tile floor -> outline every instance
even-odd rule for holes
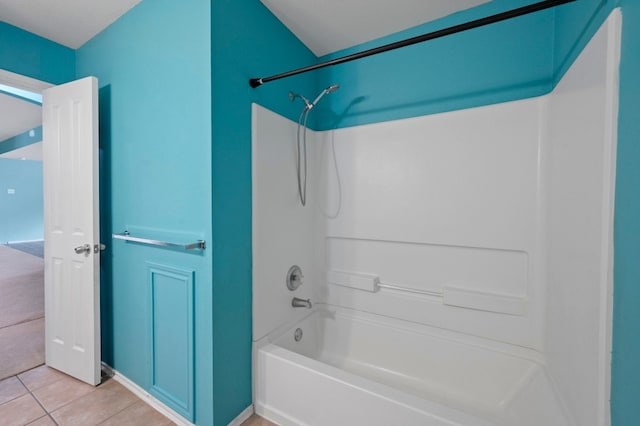
[[[0,381],[0,426],[48,426],[57,425],[90,426],[94,425],[115,426],[160,426],[175,425],[171,421],[145,403],[115,380],[108,379],[95,388],[46,366],[41,366]]]
[[[175,424],[141,400],[115,380],[107,379],[99,386],[93,387],[43,365],[0,381],[0,426],[96,426],[174,426]],[[244,426],[278,426],[273,423],[254,414],[241,425]]]
[[[261,417],[254,414],[253,416],[248,419],[244,422],[243,422],[241,426],[277,426],[276,424],[269,421]]]

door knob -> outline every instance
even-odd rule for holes
[[[80,254],[84,253],[85,254],[90,254],[92,251],[92,247],[88,244],[84,244],[83,246],[79,246],[74,248],[75,253]]]

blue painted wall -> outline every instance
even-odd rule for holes
[[[19,241],[41,240],[43,236],[43,195],[42,162],[36,161],[25,161],[12,159],[0,158],[0,243]],[[15,189],[15,194],[8,194],[8,189]]]
[[[71,49],[8,24],[0,21],[0,68],[12,72],[55,84],[59,84],[72,80],[75,74],[75,51]]]
[[[341,65],[326,68],[317,73],[322,84],[338,83],[342,88],[317,107],[320,129],[352,126],[448,111],[536,96],[549,92],[552,87],[553,45],[553,11],[549,10],[515,19]],[[495,0],[484,5],[368,43],[323,57],[324,60],[367,49],[469,21],[529,4],[535,1]]]
[[[251,102],[256,102],[295,120],[300,111],[300,104],[289,102],[287,93],[291,90],[311,96],[317,85],[312,74],[272,83],[257,90],[251,89],[248,84],[249,78],[272,74],[291,68],[303,66],[316,61],[316,57],[305,47],[257,0],[213,0],[212,15],[213,162],[212,171],[213,193],[213,207],[214,359],[214,412],[216,425],[226,425],[251,403],[251,147]]]
[[[196,366],[198,370],[197,423],[224,425],[250,403],[251,305],[251,239],[250,102],[256,102],[296,120],[300,105],[290,103],[286,95],[291,90],[311,96],[332,82],[343,86],[319,105],[312,126],[321,129],[357,125],[519,99],[547,93],[575,58],[605,16],[616,4],[622,5],[624,18],[615,232],[615,302],[612,406],[614,426],[632,425],[640,415],[640,406],[634,401],[640,390],[640,344],[635,332],[640,324],[640,267],[634,256],[640,248],[640,203],[637,198],[640,126],[634,106],[640,95],[640,3],[635,0],[582,0],[562,8],[380,56],[281,81],[253,90],[246,85],[249,77],[266,76],[317,61],[257,0],[197,0],[185,6],[167,0],[145,1],[77,52],[71,50],[0,22],[0,68],[56,83],[91,74],[101,79],[102,202],[104,239],[130,225],[143,225],[165,230],[187,229],[214,240],[203,256],[163,252],[136,246],[113,243],[111,255],[104,256],[107,287],[104,294],[104,359],[144,386],[148,382],[146,345],[150,331],[139,325],[147,321],[143,287],[148,282],[138,266],[143,259],[185,265],[196,271],[197,330]],[[535,2],[531,0],[495,0],[490,3],[405,32],[328,56],[337,56]]]
[[[202,425],[213,424],[212,319],[212,245],[202,253],[188,253],[111,240],[111,233],[129,229],[133,235],[184,242],[198,238],[211,242],[211,13],[209,0],[182,2],[170,0],[154,0],[142,2],[77,51],[77,78],[92,75],[98,76],[100,89],[101,203],[103,240],[110,246],[103,257],[103,360],[147,390],[153,387],[151,360],[158,365],[172,365],[177,370],[188,374],[187,358],[170,359],[170,353],[152,353],[152,332],[169,333],[176,332],[152,321],[152,303],[149,263],[195,272],[194,284],[195,352],[195,421]],[[161,381],[162,390],[182,389],[183,383],[167,383],[166,375]],[[186,313],[186,299],[175,300],[177,312]],[[187,324],[174,324],[187,332]],[[176,400],[189,393],[185,390]]]
[[[614,426],[628,426],[637,425],[640,418],[640,405],[637,400],[640,393],[640,297],[640,262],[638,256],[640,252],[640,147],[640,121],[638,113],[638,102],[640,96],[640,3],[636,0],[622,0],[623,27],[620,95],[619,130],[617,166],[615,232],[614,303],[612,417]]]

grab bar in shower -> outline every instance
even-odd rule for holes
[[[378,283],[378,288],[384,288],[392,290],[404,292],[424,295],[438,297],[442,297],[444,293],[440,292],[427,290],[418,289],[410,287],[399,286],[391,284]]]
[[[150,245],[163,247],[176,249],[191,250],[204,250],[206,247],[205,240],[199,240],[193,243],[185,244],[176,243],[158,240],[136,237],[130,235],[128,231],[124,231],[123,233],[119,234],[112,234],[113,238],[127,241],[140,243]]]

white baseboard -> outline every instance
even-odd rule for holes
[[[239,426],[245,421],[251,417],[254,412],[254,408],[252,403],[252,405],[250,405],[244,410],[233,420],[227,425],[229,426]]]
[[[178,426],[196,426],[190,422],[150,394],[145,390],[126,377],[109,366],[103,363],[103,368],[106,373],[112,377],[112,379],[118,382],[137,396],[146,403],[159,412],[168,418]]]

